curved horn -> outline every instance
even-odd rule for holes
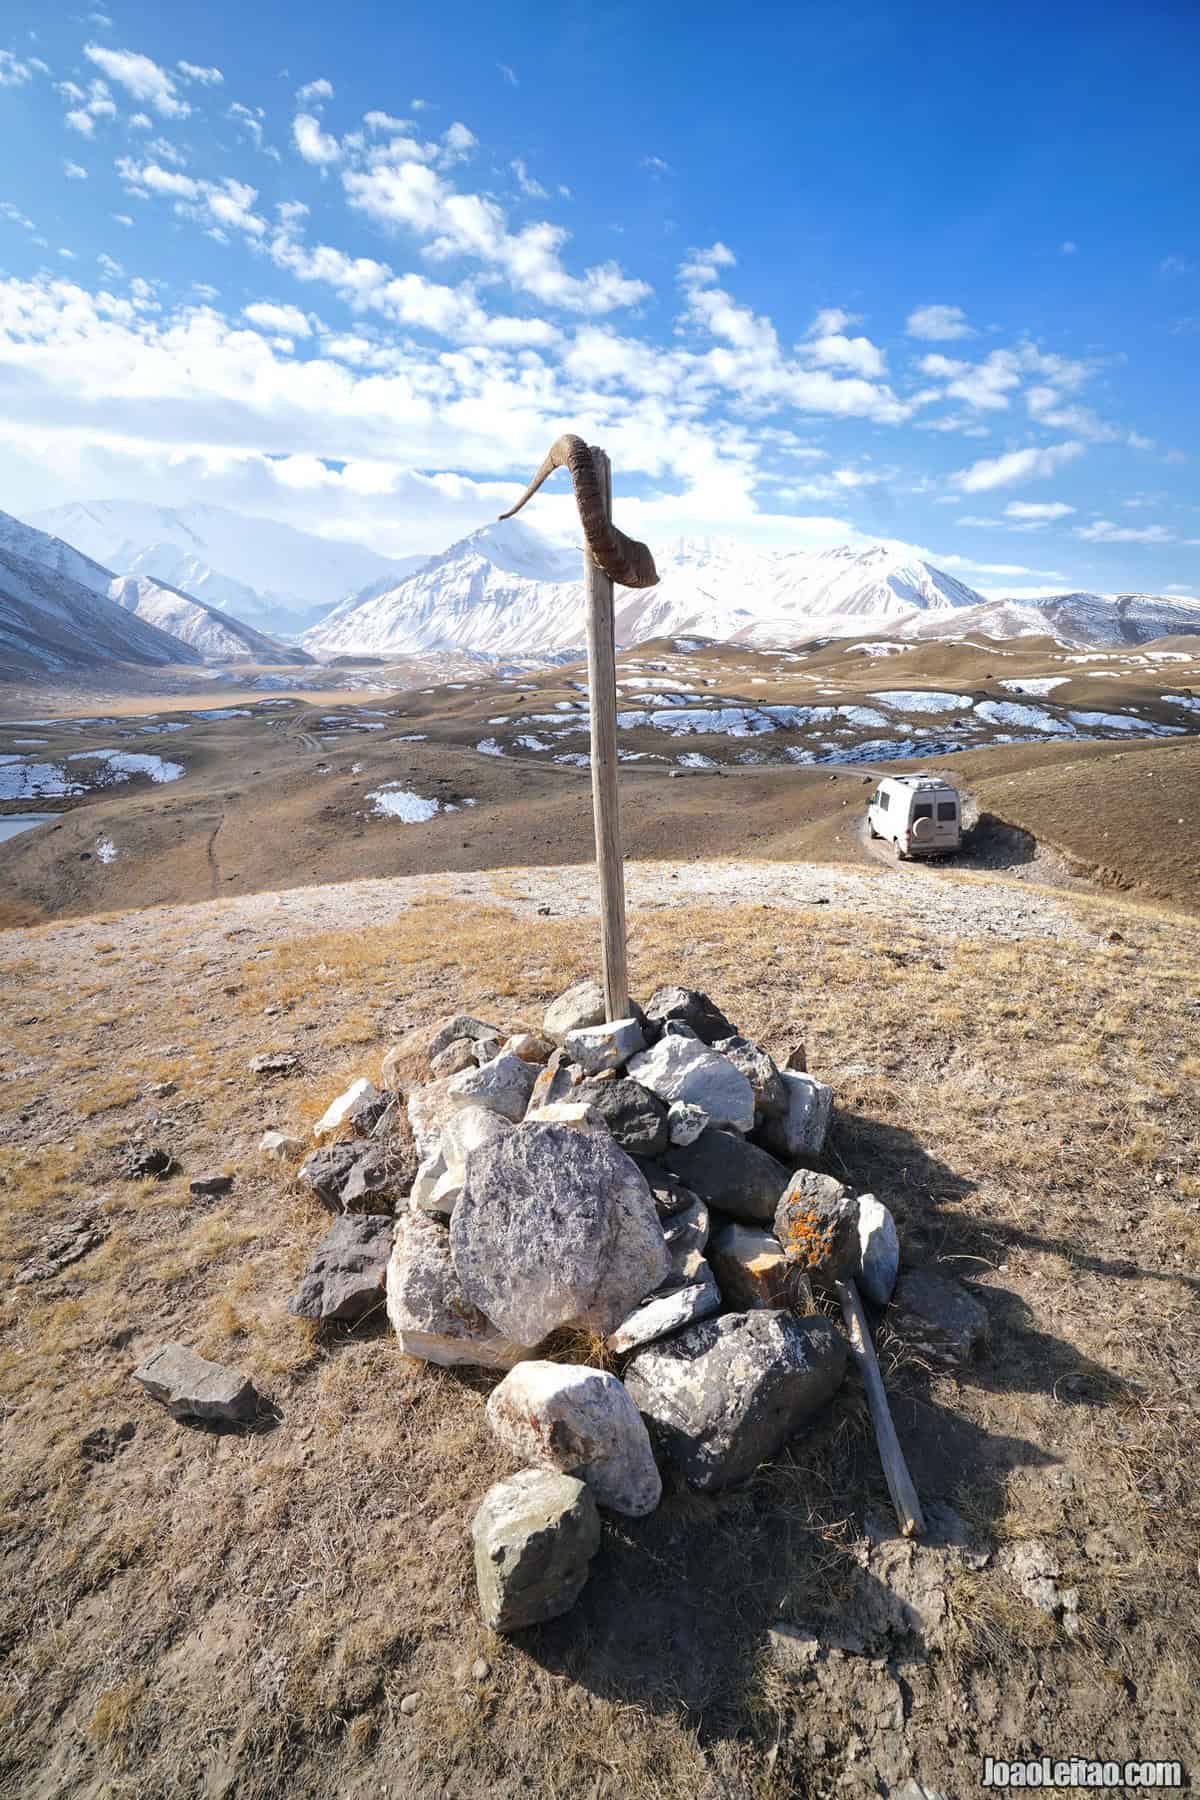
[[[520,510],[556,468],[565,466],[570,472],[588,551],[594,561],[616,584],[631,588],[655,587],[659,579],[652,553],[645,544],[631,538],[615,527],[607,516],[601,484],[590,448],[575,434],[564,434],[555,441],[535,476],[515,506],[499,517],[506,520]]]

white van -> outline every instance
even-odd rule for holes
[[[867,818],[870,837],[893,842],[898,860],[909,856],[949,854],[959,849],[961,842],[961,806],[957,791],[943,778],[911,775],[884,778],[869,800]]]

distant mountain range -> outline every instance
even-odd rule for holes
[[[109,662],[163,665],[239,659],[274,665],[310,661],[307,653],[282,644],[207,603],[145,575],[119,575],[63,540],[0,512],[0,642],[9,646],[8,673],[82,669]]]
[[[77,502],[33,514],[30,523],[64,540],[109,569],[152,577],[273,635],[296,636],[348,596],[383,578],[394,584],[424,562],[425,557],[389,558],[353,543],[325,539],[275,522],[203,503],[173,509],[134,500],[112,499],[87,503]]]
[[[1138,643],[1163,634],[1200,632],[1200,603],[1161,597],[1071,594],[1037,602],[992,601],[950,575],[906,553],[879,545],[860,550],[846,546],[819,552],[759,550],[718,538],[690,538],[654,546],[661,580],[654,589],[616,593],[616,637],[622,646],[660,636],[682,636],[778,647],[815,636],[860,637],[884,632],[900,638],[1045,635],[1075,646]],[[304,646],[320,657],[361,654],[389,656],[457,649],[497,655],[559,651],[584,644],[585,631],[580,552],[555,546],[520,520],[485,525],[392,586],[378,584],[346,601],[304,635]]]

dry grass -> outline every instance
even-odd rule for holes
[[[486,1484],[506,1470],[482,1418],[492,1380],[403,1361],[381,1320],[323,1333],[285,1313],[285,1302],[325,1216],[252,1148],[268,1124],[304,1132],[347,1078],[377,1069],[388,1043],[460,1006],[514,1024],[537,1020],[547,998],[590,967],[594,947],[578,924],[434,902],[383,928],[198,958],[178,946],[167,985],[155,939],[105,957],[83,993],[70,993],[14,940],[3,974],[5,1115],[0,1131],[0,1266],[9,1272],[49,1233],[86,1208],[103,1219],[105,1244],[51,1283],[6,1287],[0,1305],[3,1728],[0,1781],[13,1794],[318,1795],[777,1796],[857,1791],[884,1751],[853,1705],[824,1710],[762,1656],[767,1628],[781,1617],[824,1627],[861,1603],[863,1508],[887,1506],[861,1391],[850,1383],[822,1423],[744,1491],[705,1499],[674,1488],[650,1521],[609,1520],[594,1577],[572,1616],[511,1644],[488,1635],[476,1616],[466,1526]],[[781,1052],[800,1040],[839,1098],[831,1165],[894,1206],[908,1255],[976,1281],[993,1324],[991,1353],[961,1382],[923,1366],[884,1328],[879,1349],[920,1491],[953,1503],[992,1562],[950,1582],[948,1631],[935,1643],[895,1650],[909,1697],[897,1755],[955,1793],[973,1791],[979,1751],[1019,1740],[1187,1758],[1187,1698],[1200,1677],[1192,1595],[1200,1519],[1194,1465],[1200,1186],[1200,1075],[1193,1051],[1200,934],[1149,910],[1085,903],[1097,929],[1120,923],[1119,943],[939,944],[902,921],[874,946],[849,913],[679,909],[631,919],[633,989],[686,978],[708,989],[744,1029]],[[174,1424],[129,1382],[138,1356],[172,1336],[246,1370],[280,1410],[275,1429],[223,1436]],[[1076,1642],[1022,1598],[996,1562],[1001,1546],[1036,1535],[1052,1544],[1085,1626]],[[182,1172],[161,1184],[123,1180],[124,1147],[135,1134],[173,1149]],[[301,1055],[296,1079],[254,1083],[246,1060],[267,1047]],[[109,1463],[84,1460],[82,1438],[130,1420],[137,1434]],[[206,1208],[187,1195],[189,1175],[236,1167],[234,1194]],[[871,1671],[853,1659],[849,1689]]]

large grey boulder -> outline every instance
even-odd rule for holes
[[[382,1302],[385,1277],[395,1223],[391,1215],[355,1213],[340,1216],[319,1244],[287,1309],[295,1315],[326,1321],[351,1321],[359,1318]]]
[[[776,1206],[789,1181],[789,1170],[767,1152],[732,1132],[708,1129],[691,1145],[672,1147],[664,1158],[670,1171],[709,1204],[737,1219],[765,1224],[774,1218]]]
[[[519,1460],[573,1475],[587,1484],[598,1504],[630,1516],[643,1516],[654,1510],[661,1497],[661,1482],[643,1419],[620,1381],[611,1373],[584,1366],[532,1360],[520,1364],[495,1388],[487,1404],[487,1419],[494,1434]]]
[[[719,1039],[736,1036],[735,1029],[718,1007],[704,993],[676,986],[662,986],[654,992],[644,1010],[644,1017],[649,1027],[648,1036],[656,1035],[667,1021],[678,1021],[688,1026],[704,1044],[711,1045]]]
[[[134,1378],[176,1418],[192,1418],[203,1421],[242,1424],[253,1421],[260,1399],[249,1378],[237,1371],[202,1358],[189,1348],[176,1342],[169,1342],[153,1352],[134,1372]]]
[[[475,1106],[496,1113],[516,1124],[524,1117],[537,1076],[537,1067],[510,1053],[502,1053],[477,1068],[465,1070],[449,1079],[448,1092],[453,1106]]]
[[[748,1079],[754,1092],[756,1109],[760,1119],[782,1117],[788,1109],[787,1089],[780,1070],[771,1056],[755,1042],[743,1036],[737,1035],[716,1041],[713,1047],[732,1062]]]
[[[622,1354],[675,1332],[692,1323],[711,1316],[721,1309],[721,1295],[709,1265],[698,1252],[690,1252],[687,1258],[689,1279],[681,1280],[675,1266],[662,1288],[650,1296],[608,1336],[607,1346],[614,1354]]]
[[[855,1270],[858,1259],[858,1203],[833,1176],[801,1168],[792,1176],[775,1210],[774,1232],[791,1264],[825,1287]]]
[[[525,1354],[523,1348],[504,1338],[483,1314],[466,1299],[456,1273],[446,1229],[420,1213],[408,1213],[398,1222],[386,1279],[387,1314],[404,1353],[444,1366],[473,1366],[509,1369]]]
[[[472,1522],[476,1577],[483,1622],[495,1631],[508,1632],[545,1622],[568,1611],[583,1588],[601,1537],[600,1521],[590,1489],[572,1476],[540,1469],[527,1469],[494,1485],[485,1496]]]
[[[570,1032],[605,1023],[606,1009],[603,991],[599,983],[592,979],[585,979],[574,984],[563,992],[547,1007],[543,1020],[543,1030],[548,1037],[561,1043]]]
[[[558,1326],[574,1324],[604,1336],[669,1274],[670,1258],[650,1192],[637,1166],[606,1133],[530,1123],[471,1154],[451,1226],[451,1252],[465,1293],[507,1337],[532,1347]]]
[[[669,1034],[648,1050],[630,1059],[627,1074],[667,1103],[680,1101],[702,1108],[715,1127],[731,1126],[740,1131],[752,1130],[755,1116],[754,1093],[748,1080],[733,1064],[697,1040]]]
[[[823,1153],[832,1116],[833,1090],[809,1075],[791,1071],[782,1071],[780,1077],[786,1090],[787,1104],[783,1115],[765,1119],[762,1134],[765,1142],[776,1153],[793,1161],[816,1161]]]
[[[590,1076],[622,1067],[632,1056],[644,1051],[647,1043],[637,1019],[631,1017],[571,1031],[565,1035],[563,1047],[568,1055]]]
[[[898,1275],[900,1247],[896,1225],[891,1211],[872,1194],[864,1194],[858,1198],[858,1254],[856,1268],[857,1281],[864,1295],[877,1306],[886,1306],[892,1296]]]
[[[633,1080],[626,1079],[586,1080],[571,1087],[570,1099],[590,1106],[598,1112],[616,1142],[631,1155],[655,1157],[668,1146],[667,1110],[659,1099]]]
[[[763,1462],[773,1457],[804,1421],[826,1403],[843,1378],[847,1354],[845,1342],[829,1320],[819,1315],[799,1319],[780,1311],[750,1311],[707,1320],[638,1351],[625,1371],[626,1389],[653,1426],[667,1454],[694,1488],[711,1492],[747,1478]]]
[[[725,1303],[736,1310],[785,1308],[790,1303],[794,1281],[794,1271],[776,1237],[770,1232],[756,1226],[731,1221],[715,1234],[707,1253]]]
[[[906,1271],[896,1286],[891,1315],[893,1325],[914,1347],[936,1361],[952,1366],[967,1362],[985,1342],[988,1335],[988,1315],[982,1304],[958,1281],[921,1269]]]

